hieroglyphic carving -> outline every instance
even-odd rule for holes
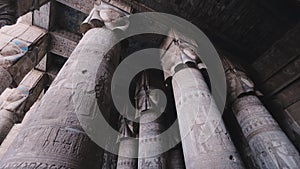
[[[101,156],[103,152],[96,144],[91,141],[83,130],[77,118],[77,117],[94,118],[95,111],[92,110],[75,114],[75,106],[81,105],[90,108],[87,104],[91,102],[96,104],[95,98],[95,94],[80,88],[80,91],[91,93],[93,97],[88,101],[83,103],[74,101],[74,88],[80,86],[79,84],[95,81],[95,77],[87,76],[90,79],[80,78],[78,83],[74,85],[73,76],[75,67],[79,69],[82,76],[87,75],[88,72],[86,67],[93,68],[95,73],[100,64],[94,64],[104,61],[104,50],[115,42],[115,37],[113,32],[107,29],[94,29],[87,32],[50,87],[42,99],[40,105],[35,109],[30,110],[27,117],[28,121],[24,125],[18,136],[0,162],[0,168],[18,168],[17,165],[27,165],[30,169],[29,164],[43,164],[45,168],[57,167],[78,169],[85,168],[94,169],[99,168],[101,161]],[[88,60],[82,60],[83,64],[77,65],[79,59],[84,56],[88,56]],[[91,125],[91,130],[96,131],[92,126]],[[81,66],[79,68],[75,66]]]
[[[70,32],[68,32],[64,30],[60,30],[58,31],[50,32],[51,36],[50,52],[62,56],[66,58],[68,58],[76,47],[80,39],[80,36],[77,35]]]
[[[93,9],[95,0],[87,0],[83,1],[71,0],[56,0],[59,2],[66,5],[71,7],[82,12],[86,14],[89,14],[92,9]]]
[[[240,68],[239,71],[234,71],[238,66],[229,61],[227,58],[223,58],[223,62],[226,70],[226,76],[229,87],[229,99],[234,113],[245,137],[249,144],[253,158],[258,166],[261,168],[296,168],[300,166],[300,157],[298,152],[294,146],[280,128],[278,124],[260,101],[253,91],[254,91],[254,84]],[[241,86],[246,86],[246,88],[241,88]]]
[[[192,49],[197,46],[186,41],[183,43],[175,39],[169,43],[168,51],[162,57],[162,67],[173,76],[172,82],[180,130],[183,138],[182,143],[186,167],[187,168],[222,168],[226,167],[231,168],[243,168],[243,164],[235,148],[225,127],[218,109],[211,95],[208,87],[203,77],[196,64],[197,62],[194,50]]]
[[[154,85],[150,83],[150,77],[152,78],[151,74],[145,71],[141,76],[141,80],[137,84],[136,100],[137,110],[138,112],[136,118],[139,118],[140,122],[139,137],[139,154],[138,169],[150,169],[154,168],[161,169],[166,169],[167,165],[166,160],[166,154],[162,154],[162,149],[163,141],[167,141],[161,139],[157,136],[162,132],[164,128],[163,123],[159,118],[162,112],[157,111],[161,111],[159,106],[160,98],[152,96],[153,91],[152,86]],[[149,154],[156,154],[154,156]]]
[[[256,161],[261,168],[296,168],[300,166],[300,157],[298,152],[294,146],[290,141],[285,134],[280,128],[276,122],[256,96],[248,95],[237,99],[233,105],[233,109],[236,115],[238,121],[248,142]]]

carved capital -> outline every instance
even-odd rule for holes
[[[137,135],[136,134],[134,130],[133,122],[129,121],[125,118],[123,117],[120,122],[121,126],[120,124],[120,131],[119,129],[120,134],[119,134],[117,142],[123,141],[121,140],[123,139],[129,138],[133,138]]]
[[[224,66],[226,78],[228,89],[228,99],[230,103],[234,102],[238,97],[242,95],[250,92],[254,92],[254,84],[252,80],[251,80],[240,66],[236,64],[233,64],[230,60],[225,57],[222,57],[222,61]]]
[[[137,86],[136,91],[135,99],[136,101],[136,107],[137,111],[136,114],[136,118],[139,118],[143,113],[147,113],[150,109],[152,111],[150,112],[155,112],[159,114],[160,113],[164,112],[164,103],[163,97],[159,91],[158,89],[153,88],[155,82],[153,81],[150,82],[153,84],[150,84],[149,75],[145,72],[144,72],[141,77],[140,81]]]
[[[121,1],[113,0],[105,0],[101,1],[97,1],[89,15],[82,24],[81,27],[81,33],[85,33],[89,30],[96,27],[105,27],[112,30],[116,29],[120,29],[123,30],[127,28],[129,24],[127,20],[121,20],[123,21],[117,20],[122,17],[127,16],[131,13],[132,8],[126,4],[122,3]]]
[[[173,76],[176,72],[184,68],[189,67],[197,68],[197,62],[201,62],[196,52],[197,44],[193,41],[188,39],[177,33],[174,32],[170,34],[170,35],[162,48],[166,50],[166,52],[161,56],[161,60],[162,64],[165,74],[165,78],[168,78],[169,76]]]

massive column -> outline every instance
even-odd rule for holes
[[[7,87],[12,86],[17,86],[28,72],[37,65],[40,61],[45,55],[48,42],[48,37],[45,30],[42,29],[35,26],[25,25],[27,24],[18,23],[18,24],[6,27],[0,28],[0,79],[1,83],[0,86],[0,93],[2,93]]]
[[[174,94],[179,124],[186,167],[187,169],[202,168],[243,168],[243,165],[238,153],[233,144],[222,120],[221,115],[213,99],[206,83],[195,62],[197,57],[193,48],[197,45],[187,38],[179,37],[185,39],[180,41],[178,35],[173,35],[174,39],[166,40],[166,44],[163,45],[167,47],[167,52],[162,57],[162,64],[166,75],[173,76],[172,83],[174,90]]]
[[[140,83],[137,86],[136,103],[137,113],[136,117],[139,118],[140,123],[139,132],[139,154],[138,169],[149,169],[153,168],[162,169],[166,169],[166,159],[165,154],[162,153],[162,148],[163,144],[162,142],[166,140],[159,139],[158,135],[162,132],[164,128],[161,116],[162,113],[158,104],[161,101],[157,94],[154,91],[155,87],[155,83],[154,77],[150,75],[150,71],[146,71],[142,74]],[[154,156],[153,154],[158,154]]]
[[[118,156],[117,169],[137,169],[137,158],[135,158],[138,154],[138,142],[136,138],[135,140],[136,135],[134,129],[133,122],[131,122],[124,118],[122,118],[121,123],[120,131],[120,135],[118,139],[119,145],[119,151]]]
[[[88,85],[97,78],[90,75],[92,71],[96,71],[99,66],[102,67],[104,62],[111,62],[116,65],[119,57],[119,53],[120,49],[118,45],[111,49],[109,53],[105,53],[105,50],[112,46],[117,40],[115,33],[110,29],[106,27],[96,28],[87,31],[82,39],[42,99],[41,103],[37,109],[28,111],[30,121],[26,122],[0,163],[0,168],[65,168],[80,169],[84,168],[93,169],[98,169],[100,165],[103,151],[94,143],[90,139],[83,130],[79,122],[75,113],[75,109],[79,104],[85,106],[89,103],[95,103],[96,96],[95,92],[87,91],[91,96],[86,103],[76,102],[74,92],[75,90],[83,90],[79,87],[84,84]],[[106,76],[101,76],[105,82],[110,70],[106,67],[98,68]],[[100,92],[106,92],[107,86],[102,86],[108,83],[102,83],[100,87]],[[78,79],[80,82],[75,83],[73,78],[76,75],[84,78]],[[101,105],[105,107],[108,101],[100,99]],[[91,112],[82,112],[88,115],[93,114],[92,109]],[[79,63],[81,57],[87,58]],[[109,14],[115,11],[108,10]],[[76,70],[76,74],[72,72]]]
[[[274,168],[280,169],[284,168],[295,169],[300,167],[300,157],[298,152],[274,119],[255,94],[253,81],[251,81],[240,67],[232,64],[227,58],[223,58],[223,61],[226,72],[227,83],[229,87],[229,101],[232,105],[232,109],[242,129],[242,131],[248,142],[257,165],[261,168]]]

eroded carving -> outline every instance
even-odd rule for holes
[[[167,52],[162,58],[162,65],[165,70],[169,71],[173,77],[172,82],[180,130],[182,135],[184,134],[182,142],[186,168],[222,168],[226,167],[231,168],[243,168],[243,164],[231,140],[222,120],[218,109],[210,93],[210,91],[197,65],[199,61],[194,48],[198,46],[191,44],[187,40],[181,44],[176,42],[176,40],[170,44]]]
[[[102,27],[104,26],[112,30],[116,29],[120,29],[123,30],[127,28],[129,23],[125,22],[118,22],[118,19],[122,17],[127,16],[131,11],[131,7],[126,4],[124,4],[120,1],[118,1],[112,0],[107,2],[103,1],[97,2],[87,18],[84,21],[81,25],[81,33],[85,33],[90,29],[98,27]]]

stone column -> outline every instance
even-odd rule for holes
[[[300,167],[300,157],[298,152],[274,119],[255,94],[253,82],[249,79],[240,66],[233,65],[227,58],[223,58],[223,61],[226,72],[227,83],[229,87],[229,101],[232,105],[233,111],[242,129],[242,131],[248,142],[257,165],[261,168],[277,168],[279,169],[286,168],[295,169]]]
[[[99,66],[101,78],[104,82],[97,90],[104,95],[108,86],[105,86],[107,79],[106,75],[112,73],[105,66],[105,62],[109,62],[114,65],[118,65],[120,48],[118,45],[111,49],[108,54],[103,52],[118,41],[114,32],[106,26],[102,28],[95,28],[87,31],[82,39],[42,99],[40,105],[37,109],[28,111],[29,119],[25,124],[23,129],[19,133],[0,163],[0,168],[57,168],[65,168],[80,169],[84,168],[93,169],[98,169],[101,164],[101,156],[103,152],[87,135],[83,130],[79,122],[75,113],[75,109],[78,105],[87,106],[88,103],[95,103],[96,96],[96,92],[87,91],[91,96],[87,103],[75,102],[74,97],[74,90],[80,90],[79,86],[83,84],[89,85],[91,81],[96,81],[95,77],[89,75],[93,72],[88,72],[86,67],[91,71],[96,71]],[[78,84],[74,84],[73,71],[81,69],[77,74],[84,78],[79,80]],[[98,99],[100,109],[106,110],[105,105],[109,105],[109,99],[104,100]],[[88,56],[88,60],[82,60],[78,68],[80,58]],[[94,114],[92,109],[91,112],[85,112],[88,118],[93,118],[88,115]]]
[[[164,46],[168,46],[166,54],[162,56],[162,64],[166,75],[173,76],[172,82],[179,124],[186,167],[187,169],[202,168],[243,168],[243,164],[237,151],[233,144],[225,127],[220,113],[205,81],[197,66],[196,61],[197,57],[194,51],[197,44],[185,37],[184,41],[177,38],[167,40]],[[172,37],[178,37],[176,34]]]
[[[153,78],[148,74],[151,73],[146,71],[142,73],[141,82],[137,86],[136,103],[137,111],[137,116],[140,122],[139,131],[139,154],[138,169],[149,169],[153,168],[162,169],[166,169],[166,159],[165,154],[161,153],[164,140],[158,139],[158,135],[163,131],[164,127],[160,117],[161,113],[162,113],[160,109],[158,104],[160,101],[154,91],[154,83]],[[158,154],[155,156],[151,155],[153,154]]]
[[[134,130],[133,128],[133,124],[124,118],[121,120],[120,135],[118,139],[119,145],[118,161],[117,164],[117,169],[137,169],[137,158],[129,158],[132,157],[137,157],[138,153],[138,141],[139,140],[135,139],[136,135]]]

